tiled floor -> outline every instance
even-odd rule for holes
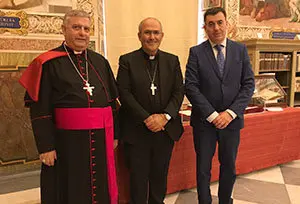
[[[238,176],[235,185],[233,193],[234,204],[300,204],[300,159],[289,163],[254,172],[247,174]],[[169,195],[168,195],[165,201],[165,204],[197,204],[197,194],[196,189],[191,189]],[[211,192],[213,196],[213,204],[217,204],[218,202],[217,194],[218,184],[217,182],[211,184]]]
[[[234,204],[300,204],[300,160],[289,163],[244,175],[238,176],[233,193]],[[0,204],[39,204],[38,172],[31,172],[20,175],[15,175],[12,177],[6,177],[0,178]],[[168,195],[165,200],[165,204],[197,204],[197,196],[196,189],[183,190],[184,191]],[[217,204],[217,193],[218,183],[216,182],[211,184],[211,190],[213,197],[213,204]]]

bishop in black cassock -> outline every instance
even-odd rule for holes
[[[49,152],[56,149],[57,159],[53,167],[42,164],[41,173],[41,195],[42,203],[57,204],[76,203],[80,204],[93,203],[117,203],[117,190],[114,165],[113,150],[113,133],[118,124],[112,122],[116,118],[115,106],[118,95],[113,74],[107,60],[102,56],[88,49],[76,55],[72,49],[63,44],[63,45],[38,57],[27,69],[20,80],[21,84],[26,88],[25,103],[30,109],[30,115],[36,143],[39,153]],[[88,79],[92,93],[85,89],[86,85],[79,74],[85,79]],[[100,121],[103,127],[88,123],[91,117],[93,121]]]

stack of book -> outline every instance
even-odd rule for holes
[[[283,70],[289,71],[291,67],[291,62],[292,56],[291,54],[271,52],[261,52],[260,55],[260,71],[285,71]]]

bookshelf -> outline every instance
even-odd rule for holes
[[[254,74],[256,75],[263,74],[273,74],[287,94],[288,101],[288,105],[292,107],[295,106],[300,106],[300,40],[292,40],[270,39],[249,39],[251,40],[239,41],[247,46],[248,51]]]

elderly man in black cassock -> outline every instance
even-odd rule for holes
[[[113,74],[107,60],[99,54],[88,49],[91,21],[89,14],[79,10],[72,10],[65,15],[62,28],[65,39],[61,46],[38,56],[29,66],[21,77],[20,82],[26,89],[25,100],[25,105],[29,107],[33,130],[42,165],[41,170],[41,204],[86,204],[90,203],[117,204],[117,189],[113,151],[117,144],[115,131],[118,124],[114,123],[116,115],[115,106],[118,95]]]

